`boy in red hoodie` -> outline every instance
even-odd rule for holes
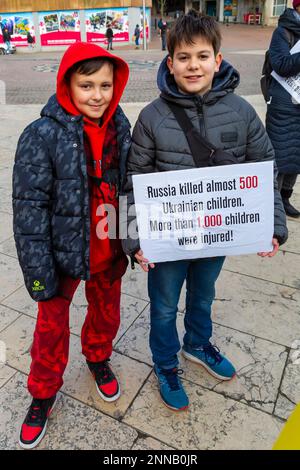
[[[28,382],[28,389],[33,399],[21,429],[20,446],[29,450],[39,444],[45,433],[48,419],[56,400],[56,395],[63,383],[62,377],[68,361],[69,341],[69,306],[81,279],[85,280],[86,296],[88,304],[86,319],[81,332],[82,350],[89,368],[94,377],[97,391],[103,400],[111,402],[119,398],[120,392],[118,381],[108,364],[112,351],[112,343],[117,333],[120,321],[120,306],[121,278],[126,271],[127,259],[123,253],[117,233],[118,227],[108,227],[108,213],[113,214],[112,220],[118,220],[118,189],[123,182],[127,155],[130,145],[130,124],[118,104],[128,79],[129,70],[126,63],[96,45],[84,43],[78,43],[70,47],[63,56],[58,73],[56,95],[52,96],[41,113],[41,118],[29,125],[20,137],[16,154],[13,176],[14,234],[20,264],[23,272],[26,286],[32,298],[38,302],[38,315],[31,352],[32,360]]]

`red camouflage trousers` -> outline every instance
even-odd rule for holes
[[[70,329],[69,328],[69,309],[71,301],[80,281],[67,277],[62,277],[59,286],[58,295],[48,301],[38,302],[38,315],[31,352],[32,362],[28,382],[28,389],[33,398],[44,399],[49,398],[57,393],[63,383],[63,375],[68,362]],[[112,284],[108,281],[107,271],[91,275],[91,279],[85,282],[86,297],[88,304],[87,313],[81,333],[82,352],[88,361],[95,362],[106,360],[112,355],[112,343],[117,333],[120,322],[120,309],[121,279],[117,279]]]

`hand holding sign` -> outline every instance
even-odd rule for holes
[[[275,238],[272,239],[273,250],[270,252],[262,252],[258,253],[259,256],[264,257],[271,257],[275,256],[279,249],[279,243],[277,239]]]
[[[149,270],[149,266],[151,268],[153,268],[156,266],[152,263],[149,264],[149,260],[145,258],[144,258],[142,249],[141,251],[140,249],[135,255],[135,257],[137,260],[142,269],[146,272],[150,271]]]

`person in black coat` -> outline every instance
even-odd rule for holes
[[[3,31],[3,40],[7,47],[6,54],[10,54],[11,50],[11,36],[7,28],[6,27]]]
[[[111,25],[108,25],[106,32],[106,36],[108,44],[107,46],[107,50],[113,50],[112,46],[113,40],[113,35],[114,37],[113,31],[111,27]]]
[[[288,92],[273,78],[269,90],[270,99],[268,103],[266,122],[266,129],[274,148],[276,161],[279,173],[278,184],[281,194],[286,214],[292,217],[300,217],[300,212],[289,202],[300,170],[300,104],[296,102]],[[273,70],[282,77],[290,77],[300,73],[300,52],[294,54],[290,54],[290,48],[300,40],[300,0],[293,0],[293,9],[289,8],[280,16],[277,27],[273,34],[269,50],[270,52],[270,59]]]
[[[35,40],[33,36],[31,35],[29,31],[27,33],[27,40],[28,46],[29,48],[33,48],[34,46]]]

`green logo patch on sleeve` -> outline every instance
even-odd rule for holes
[[[41,291],[45,290],[45,286],[40,282],[42,281],[36,280],[33,281],[32,291],[37,292],[37,291]]]

